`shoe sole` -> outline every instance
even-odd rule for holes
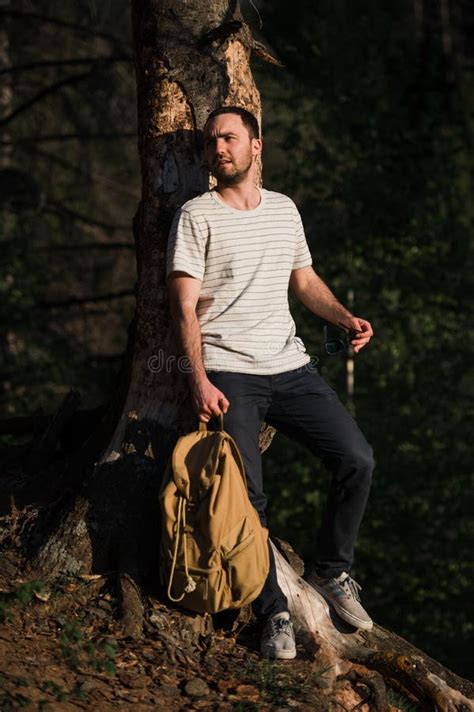
[[[360,630],[370,631],[373,627],[373,621],[364,621],[351,614],[336,603],[328,596],[327,592],[316,584],[307,582],[312,587],[325,598],[325,599],[334,609],[341,619]]]
[[[261,652],[262,656],[267,659],[274,659],[279,660],[277,659],[287,660],[296,658],[297,653],[296,649],[292,650],[284,651],[280,651],[277,653],[269,653]]]

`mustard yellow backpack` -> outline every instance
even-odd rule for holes
[[[199,430],[180,437],[173,452],[169,477],[165,479],[160,496],[162,515],[161,566],[170,599],[194,611],[215,613],[225,609],[242,607],[255,599],[261,592],[269,570],[268,531],[262,527],[257,513],[249,500],[242,458],[235,442],[223,429],[223,420],[221,415],[221,431],[208,431],[204,423],[199,423]]]

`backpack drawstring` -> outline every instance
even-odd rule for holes
[[[196,588],[196,583],[189,574],[187,558],[186,535],[185,526],[186,528],[186,500],[181,496],[179,496],[176,530],[175,545],[173,555],[173,560],[170,574],[168,590],[168,597],[174,602],[179,602],[184,598],[185,594],[193,592]],[[184,566],[187,583],[181,596],[178,598],[173,597],[171,593],[172,586],[176,565],[181,534],[182,534],[184,553]]]

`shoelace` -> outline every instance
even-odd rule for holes
[[[270,630],[270,637],[275,637],[280,633],[284,633],[291,637],[291,633],[292,625],[291,621],[287,620],[283,618],[280,618],[276,620],[271,619],[270,622],[271,629]]]
[[[347,595],[354,597],[356,600],[360,602],[360,598],[359,593],[362,587],[353,579],[348,575],[347,577],[341,581],[339,581],[339,585],[343,588]]]

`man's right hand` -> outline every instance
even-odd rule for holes
[[[227,413],[230,404],[225,395],[207,379],[191,384],[191,397],[194,411],[198,416],[201,422],[208,422],[212,417]]]

